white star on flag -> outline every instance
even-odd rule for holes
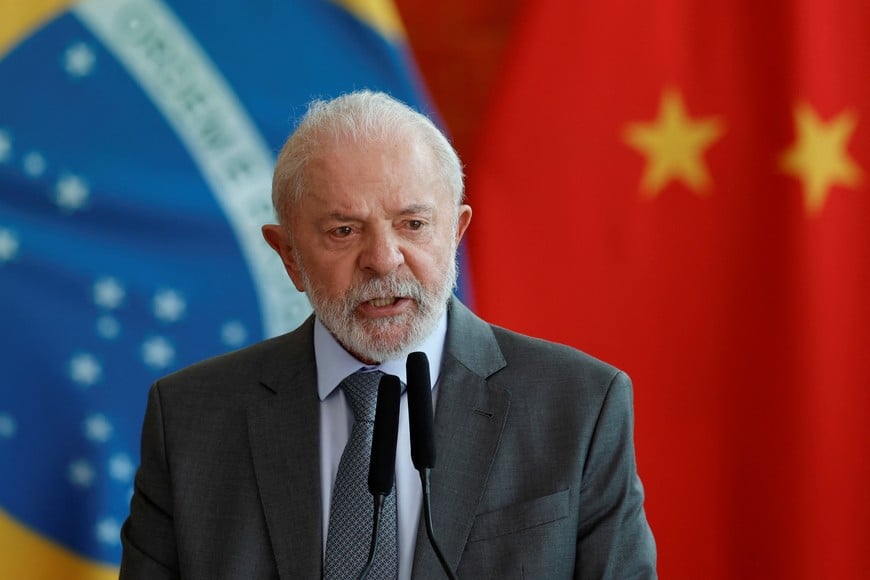
[[[80,78],[89,75],[92,71],[96,62],[96,58],[94,53],[90,46],[82,42],[78,42],[70,46],[64,53],[64,68],[71,77]]]
[[[55,187],[55,191],[56,195],[55,200],[56,205],[63,210],[71,212],[81,209],[88,199],[90,194],[89,186],[83,179],[75,175],[68,174],[61,177],[58,181]]]
[[[23,157],[22,164],[23,169],[26,174],[31,177],[34,178],[41,176],[45,171],[47,164],[45,159],[39,152],[29,152]]]
[[[111,310],[119,307],[125,297],[125,291],[116,278],[110,277],[103,277],[96,281],[93,288],[93,294],[94,302],[97,306]]]
[[[120,543],[120,526],[115,518],[104,518],[97,524],[96,531],[96,537],[101,543],[113,545]]]
[[[102,315],[97,320],[96,327],[98,335],[105,339],[110,340],[117,338],[120,334],[121,330],[121,324],[117,319],[109,315]]]
[[[89,462],[83,459],[78,459],[69,464],[68,471],[68,476],[71,483],[81,488],[89,487],[93,482],[96,476],[94,469],[91,466]]]
[[[69,375],[72,380],[82,386],[87,387],[92,385],[99,381],[102,375],[102,367],[98,360],[91,354],[87,353],[80,353],[73,356],[69,363]]]
[[[247,338],[247,332],[243,324],[237,320],[233,320],[223,324],[221,328],[221,338],[223,343],[229,346],[234,347],[239,346],[244,343]]]
[[[86,438],[93,442],[104,443],[109,440],[113,432],[113,428],[111,424],[105,416],[101,414],[94,414],[87,418],[84,423],[84,429]]]
[[[128,455],[121,453],[112,456],[109,462],[109,473],[112,479],[122,482],[128,482],[131,480],[135,470],[135,467]]]
[[[7,161],[11,157],[12,147],[12,142],[11,137],[7,131],[0,130],[0,163]]]
[[[174,322],[180,319],[184,315],[187,306],[185,301],[181,294],[174,290],[161,290],[153,297],[153,310],[154,316],[160,320],[167,322]]]
[[[142,345],[142,357],[145,364],[154,369],[163,369],[169,366],[174,358],[175,354],[175,350],[171,343],[163,337],[159,336],[148,338]]]
[[[4,228],[0,228],[0,264],[11,261],[17,256],[20,245],[17,237],[10,229]]]
[[[8,413],[0,413],[0,438],[11,439],[15,434],[17,430],[17,424],[14,418]]]

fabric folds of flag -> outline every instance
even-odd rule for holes
[[[270,184],[275,155],[308,101],[362,88],[380,89],[426,111],[396,12],[389,0],[295,1],[92,0],[2,1],[0,8],[0,352],[0,578],[116,578],[120,552],[119,528],[128,512],[147,388],[156,378],[189,363],[291,329],[310,312],[307,301],[292,288],[258,232],[262,223],[271,222]]]
[[[866,527],[870,517],[867,446],[870,417],[870,374],[865,363],[870,343],[870,151],[870,49],[865,38],[870,5],[856,0],[753,2],[540,0],[527,7],[468,187],[476,216],[470,244],[477,311],[495,322],[580,347],[626,369],[635,380],[636,436],[640,470],[647,492],[647,510],[659,547],[662,578],[865,578],[870,571]]]

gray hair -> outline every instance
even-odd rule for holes
[[[457,209],[464,199],[464,190],[462,166],[457,154],[448,140],[429,118],[401,102],[381,92],[363,90],[343,95],[329,101],[315,100],[310,103],[308,110],[282,148],[278,157],[272,183],[272,202],[279,220],[283,224],[294,204],[302,199],[306,188],[304,175],[308,162],[324,147],[336,142],[348,140],[354,143],[382,142],[408,136],[417,138],[431,150],[437,168],[446,186],[453,195]]]

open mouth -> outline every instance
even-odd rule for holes
[[[382,297],[380,298],[376,298],[368,301],[368,305],[369,304],[374,307],[379,308],[392,305],[398,301],[398,297]]]

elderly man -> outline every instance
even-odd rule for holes
[[[122,578],[356,578],[367,556],[371,501],[348,501],[343,463],[355,443],[359,393],[374,389],[371,378],[387,372],[405,379],[405,357],[413,351],[425,352],[430,360],[438,461],[431,473],[432,518],[446,565],[460,578],[655,578],[655,545],[643,509],[643,493],[633,456],[631,384],[623,372],[573,349],[520,335],[485,323],[454,298],[457,247],[471,220],[471,208],[464,204],[461,164],[449,143],[427,118],[385,95],[364,91],[313,104],[279,155],[272,196],[280,224],[263,226],[264,238],[279,255],[294,286],[308,296],[315,314],[293,332],[190,367],[157,382],[151,389],[143,431],[142,456],[129,518],[123,528]],[[442,578],[446,576],[420,523],[421,491],[408,452],[408,415],[402,403],[396,481],[372,578]]]

